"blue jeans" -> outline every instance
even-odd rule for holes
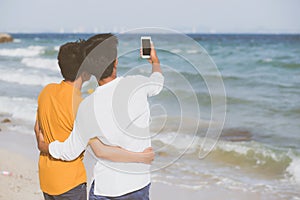
[[[89,200],[149,200],[149,193],[150,185],[152,184],[149,184],[143,188],[138,190],[121,196],[115,197],[108,197],[99,195],[95,195],[94,192],[94,181],[91,186],[90,192],[89,195]]]
[[[64,193],[59,195],[50,195],[46,193],[42,193],[44,194],[44,199],[47,200],[86,200],[87,194],[86,187],[86,183],[83,183]]]

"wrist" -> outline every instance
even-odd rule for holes
[[[142,152],[139,158],[139,161],[137,162],[142,163],[146,163],[147,158],[145,154],[143,153]]]
[[[160,62],[158,58],[153,59],[151,60],[152,62],[152,64],[160,64]]]
[[[38,147],[41,152],[44,153],[49,153],[49,144],[44,142],[39,142],[39,143]]]

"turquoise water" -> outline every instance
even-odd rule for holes
[[[298,189],[300,182],[300,86],[300,35],[211,35],[195,34],[189,36],[202,46],[211,57],[218,68],[225,85],[227,105],[226,119],[223,132],[218,143],[210,154],[203,159],[199,159],[199,153],[205,149],[200,145],[203,140],[203,136],[210,120],[210,111],[211,101],[209,92],[202,76],[206,76],[213,79],[219,77],[208,66],[203,68],[201,75],[193,68],[190,62],[201,60],[203,53],[200,49],[193,49],[174,35],[153,35],[152,38],[155,43],[165,73],[166,85],[170,88],[165,88],[160,95],[150,100],[151,105],[161,104],[164,108],[168,115],[168,123],[157,137],[153,137],[153,145],[158,151],[154,166],[169,165],[176,156],[191,144],[184,156],[169,166],[153,173],[153,180],[182,186],[197,189],[215,184],[230,190],[249,190],[255,192],[269,192],[273,194],[275,199],[285,199],[300,198]],[[59,82],[61,78],[56,59],[59,46],[65,42],[88,38],[91,34],[13,34],[14,42],[0,45],[0,115],[10,115],[18,124],[7,128],[29,134],[33,134],[32,127],[35,119],[36,99],[43,86],[51,82]],[[147,74],[150,68],[145,61],[138,58],[139,37],[135,35],[120,35],[119,50],[122,54],[119,59],[119,75],[124,75],[135,66],[144,65],[136,69],[133,73]],[[156,123],[162,120],[159,116],[160,110],[153,108],[152,112],[157,117],[153,117],[152,131],[156,132]],[[195,137],[190,131],[192,122],[201,118],[200,127]],[[201,115],[198,119],[192,99],[194,94],[197,98]],[[85,85],[83,91],[85,96],[88,89],[96,86],[92,79],[91,83]],[[180,76],[189,82],[190,88],[180,84]],[[179,103],[169,90],[183,97],[183,101]],[[180,109],[180,103],[184,104],[187,114],[183,116]],[[178,124],[183,120],[181,132],[178,134]],[[185,54],[185,59],[179,56],[180,52]],[[162,46],[166,47],[170,51],[165,51]],[[179,174],[182,178],[178,180]]]

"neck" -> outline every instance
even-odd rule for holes
[[[79,90],[81,90],[83,82],[81,78],[79,76],[79,78],[72,82],[72,81],[65,80],[65,82],[71,85]]]
[[[105,84],[110,82],[114,80],[116,77],[115,77],[109,76],[111,77],[108,77],[104,79],[99,80],[98,83],[100,86],[105,85]]]

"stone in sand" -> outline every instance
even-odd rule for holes
[[[12,121],[10,119],[6,118],[0,122],[5,123],[10,123]]]

